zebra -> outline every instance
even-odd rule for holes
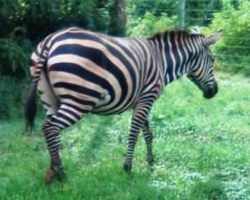
[[[126,157],[123,166],[125,171],[130,172],[132,168],[132,162],[134,150],[139,132],[142,130],[147,149],[147,161],[149,166],[153,166],[154,160],[152,148],[153,135],[148,117],[153,104],[163,91],[164,86],[185,75],[202,91],[205,98],[209,99],[215,96],[218,91],[218,87],[213,70],[213,56],[209,47],[221,37],[221,33],[217,32],[208,37],[198,34],[193,34],[183,30],[167,30],[148,38],[131,38],[127,37],[121,38],[106,35],[75,27],[70,27],[50,34],[40,42],[31,57],[31,64],[30,69],[32,78],[32,82],[25,106],[25,113],[28,127],[32,128],[36,111],[36,97],[38,92],[47,113],[42,129],[50,156],[50,166],[45,175],[45,181],[50,182],[55,178],[62,182],[65,176],[59,152],[60,141],[59,132],[73,124],[90,113],[101,115],[119,114],[129,109],[133,110],[129,132]]]

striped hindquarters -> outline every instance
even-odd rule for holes
[[[43,45],[47,45],[48,51],[47,69],[48,75],[48,80],[52,87],[54,93],[61,103],[73,106],[80,110],[83,109],[99,114],[107,114],[120,113],[132,107],[141,96],[152,90],[158,82],[159,73],[156,62],[152,60],[152,55],[153,51],[145,40],[138,40],[114,38],[76,28],[70,28],[55,33],[49,36]]]

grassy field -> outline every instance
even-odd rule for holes
[[[12,121],[0,121],[0,200],[77,200],[83,199],[90,200],[164,200],[241,200],[250,199],[250,80],[241,76],[232,76],[225,74],[219,74],[220,93],[215,98],[209,101],[202,98],[201,92],[191,83],[186,79],[174,83],[165,89],[164,95],[156,102],[151,114],[152,124],[155,136],[154,143],[154,152],[156,161],[153,172],[148,169],[145,159],[146,148],[142,137],[139,138],[134,161],[132,177],[123,172],[122,167],[123,160],[125,156],[130,112],[125,113],[121,115],[108,117],[88,116],[80,122],[62,133],[62,152],[63,164],[68,178],[63,184],[55,182],[50,185],[45,185],[43,177],[49,162],[44,140],[38,127],[36,134],[29,138],[22,136],[23,126],[23,119]]]

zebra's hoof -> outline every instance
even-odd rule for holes
[[[65,179],[65,175],[63,171],[64,170],[60,170],[56,171],[52,169],[50,169],[46,172],[45,179],[45,183],[49,184],[50,183],[55,179],[56,179],[61,182],[63,182]]]
[[[60,170],[56,172],[56,177],[58,181],[63,182],[65,179],[65,174],[63,170]]]
[[[45,177],[45,183],[48,184],[52,182],[55,176],[55,174],[53,170],[51,169],[50,169],[46,172]]]
[[[132,167],[132,165],[130,164],[124,163],[123,168],[127,173],[131,173]]]

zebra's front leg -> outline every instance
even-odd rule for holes
[[[137,107],[134,110],[133,116],[131,122],[130,131],[128,139],[128,145],[126,158],[124,163],[123,167],[126,172],[131,172],[132,168],[132,163],[135,145],[136,145],[138,135],[140,130],[143,126],[148,116],[149,111],[151,107],[147,106],[141,106],[141,105]]]
[[[145,141],[147,149],[147,160],[149,167],[153,166],[154,162],[154,158],[152,150],[152,146],[153,134],[150,128],[150,127],[148,119],[146,119],[143,128],[142,126],[143,134]]]

